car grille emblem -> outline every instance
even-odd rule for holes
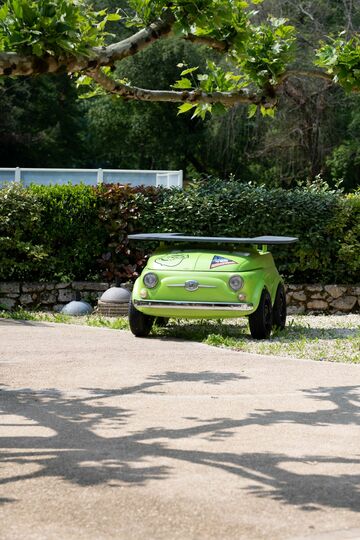
[[[199,283],[195,280],[189,280],[185,282],[185,286],[186,290],[191,291],[196,291],[199,287]]]

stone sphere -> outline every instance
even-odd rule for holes
[[[82,316],[86,315],[91,314],[93,310],[92,306],[88,303],[84,301],[72,301],[67,304],[61,309],[60,313],[67,315],[74,316]]]
[[[130,297],[131,297],[131,293],[126,289],[121,287],[112,287],[108,289],[102,294],[102,295],[100,299],[102,302],[111,303],[129,303]]]

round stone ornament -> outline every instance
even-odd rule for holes
[[[84,301],[80,301],[74,300],[76,301],[72,301],[67,304],[61,309],[60,313],[67,315],[74,316],[82,316],[91,314],[93,310],[92,306],[88,303]]]
[[[124,303],[128,304],[131,296],[131,293],[127,289],[120,287],[111,287],[105,291],[100,298],[101,302],[122,304]]]

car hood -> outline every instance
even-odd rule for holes
[[[206,271],[225,272],[253,270],[264,266],[264,255],[255,250],[249,249],[249,250],[229,252],[217,251],[180,251],[178,250],[159,252],[150,257],[147,266],[148,269],[162,271]]]

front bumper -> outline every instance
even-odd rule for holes
[[[252,303],[239,302],[237,303],[211,302],[192,302],[184,301],[140,300],[133,299],[133,305],[141,310],[141,308],[178,310],[180,311],[184,310],[188,311],[188,310],[196,312],[205,310],[208,311],[253,311],[254,307]]]

